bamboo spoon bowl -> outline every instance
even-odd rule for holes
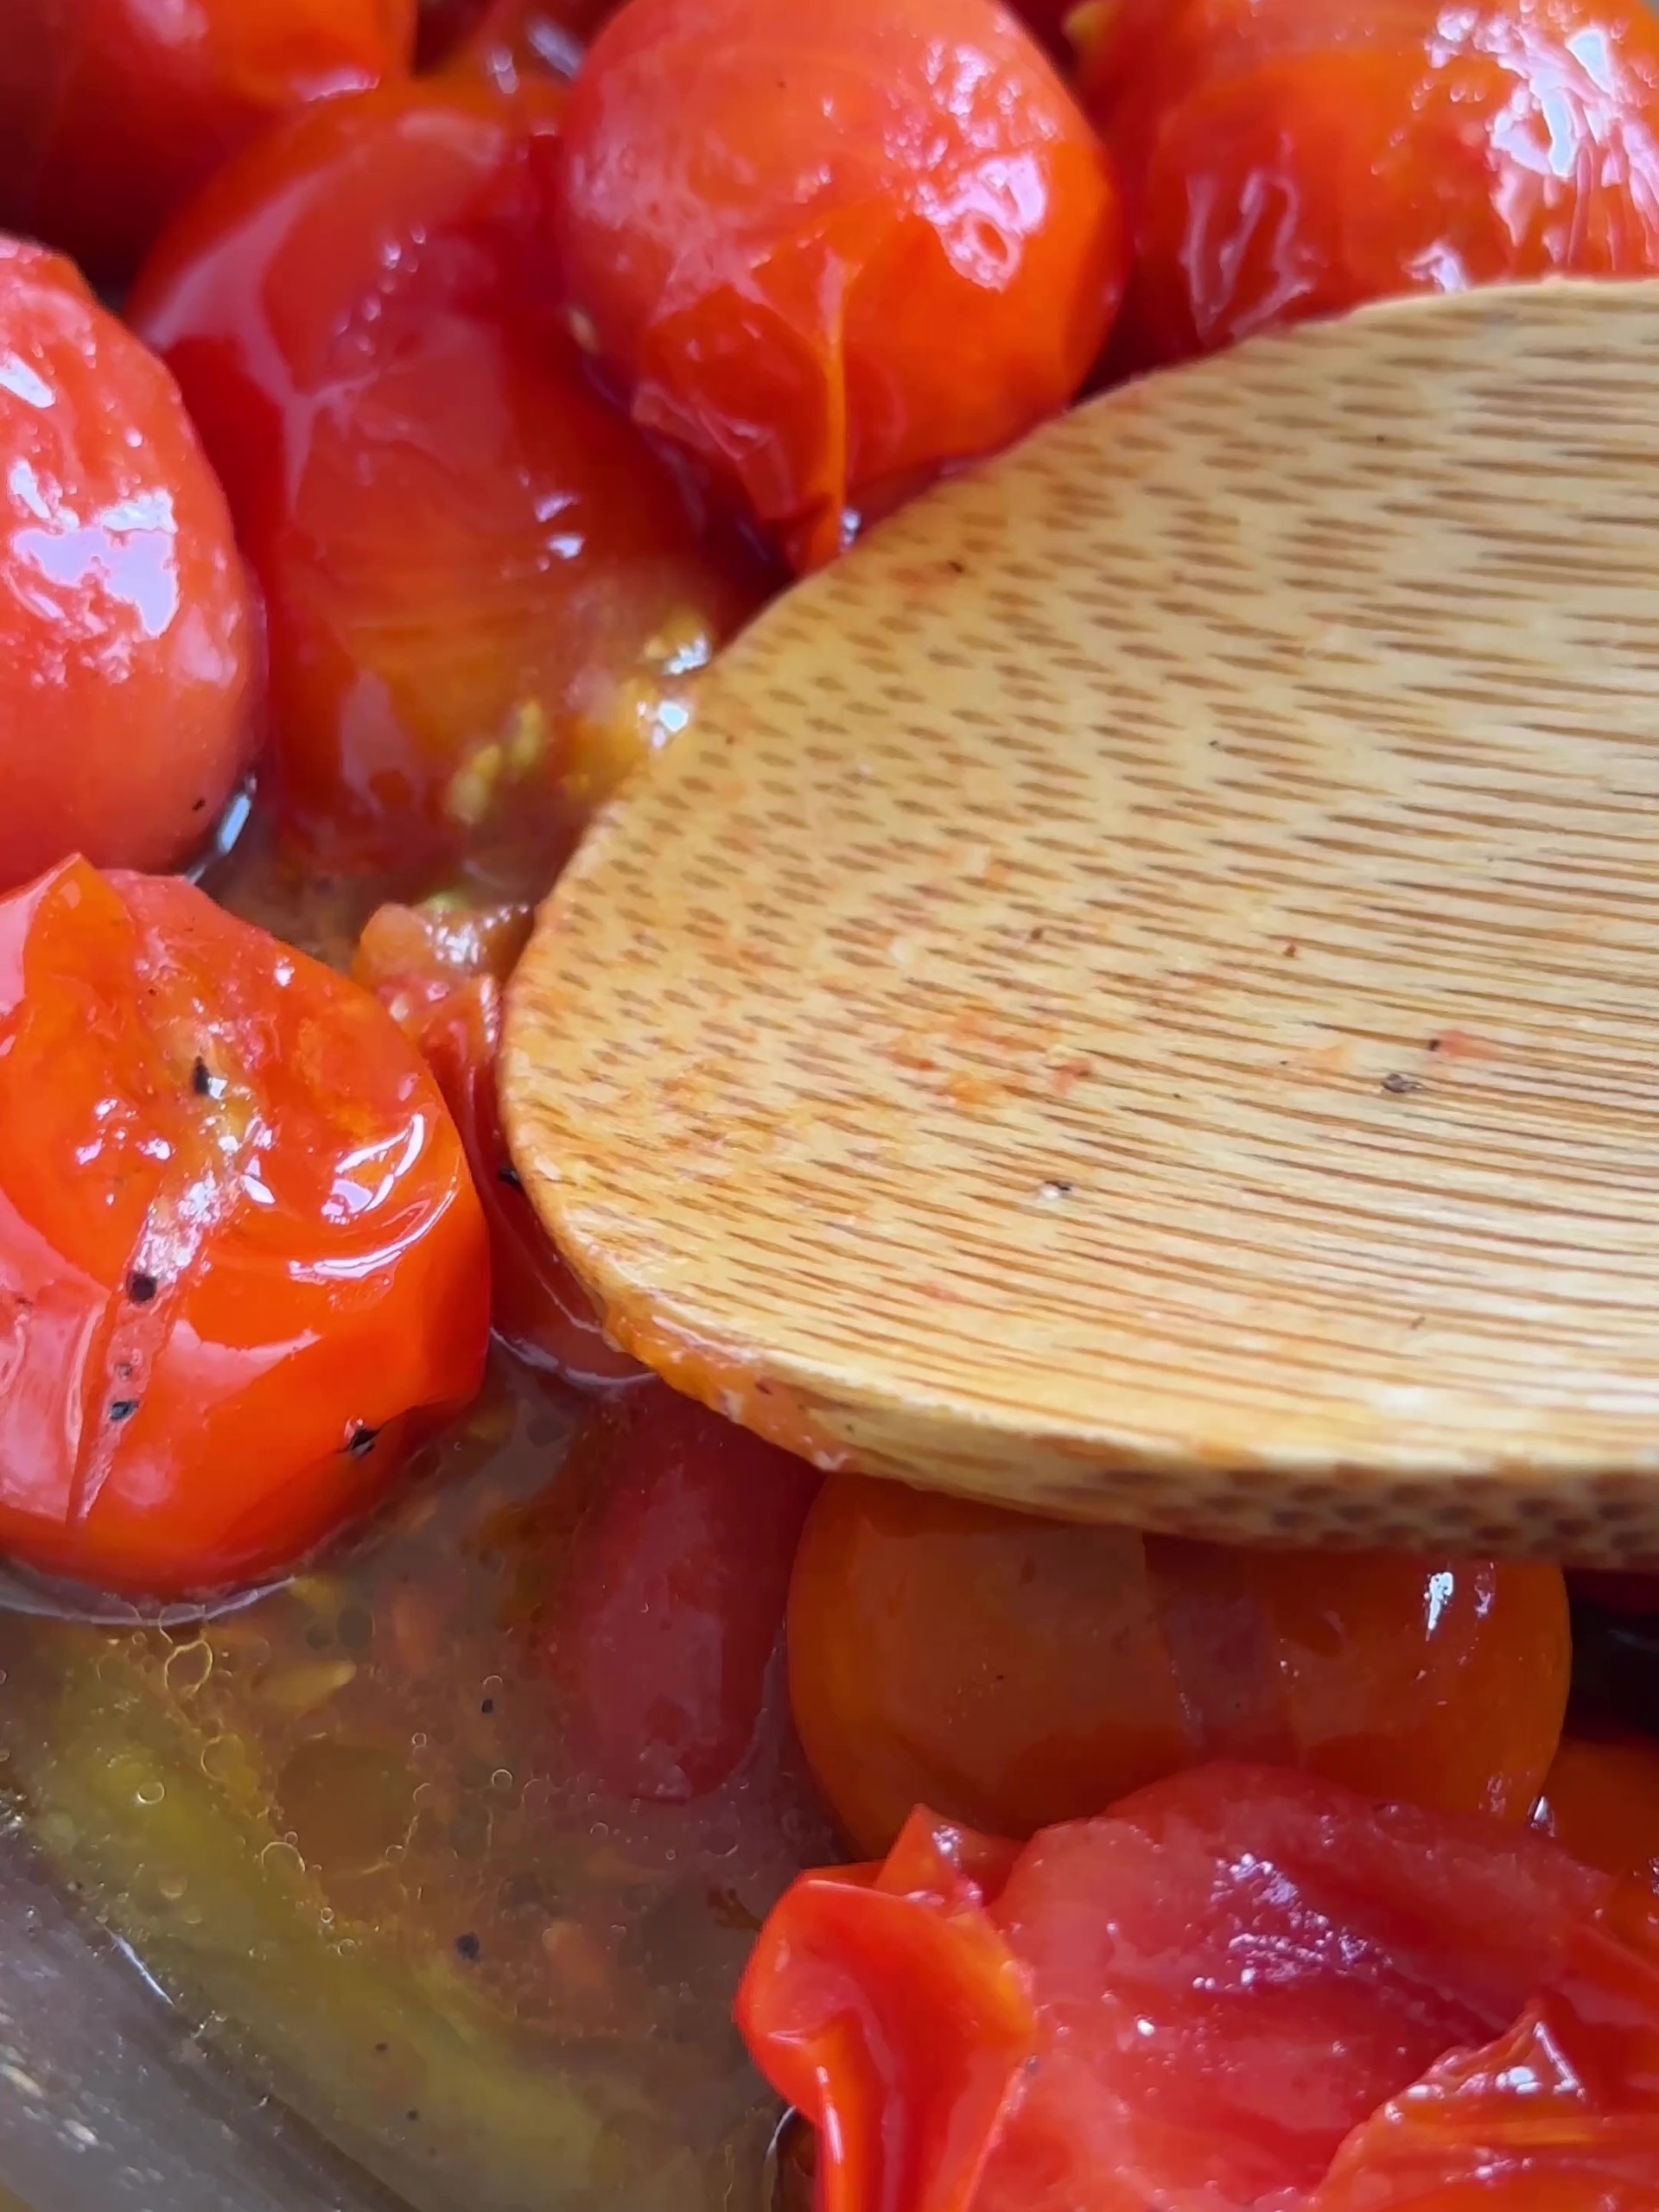
[[[853,1467],[1032,1509],[1230,1540],[1548,1553],[1597,1562],[1659,1554],[1659,283],[1560,284],[1386,305],[1114,391],[922,499],[770,608],[707,674],[691,728],[599,822],[547,903],[511,994],[502,1087],[514,1156],[537,1207],[621,1343],[686,1390],[827,1465]]]

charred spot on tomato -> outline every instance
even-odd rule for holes
[[[360,1459],[373,1451],[378,1440],[379,1433],[378,1428],[359,1424],[353,1430],[345,1448],[349,1457]]]

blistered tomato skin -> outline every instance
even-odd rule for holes
[[[161,6],[142,0],[5,0],[4,55],[0,56],[0,224],[44,238],[105,281],[125,276],[170,214],[232,154],[280,117],[308,101],[363,89],[409,70],[414,48],[416,0],[193,0],[191,6]]]
[[[861,1852],[885,1851],[917,1802],[1012,1835],[1096,1812],[1131,1789],[1216,1757],[1268,1759],[1443,1810],[1526,1820],[1557,1745],[1566,1706],[1572,1652],[1562,1576],[1554,1568],[1359,1555],[1255,1553],[1104,1529],[1079,1529],[851,1476],[827,1482],[810,1517],[794,1570],[788,1619],[791,1703],[808,1759],[845,1830]]]
[[[1120,160],[1135,237],[1136,272],[1120,342],[1123,361],[1143,366],[1224,346],[1261,328],[1339,313],[1370,299],[1565,274],[1637,275],[1659,270],[1659,24],[1639,0],[1488,0],[1465,9],[1421,0],[1368,0],[1337,10],[1309,0],[1183,0],[1160,11],[1132,3],[1102,14],[1104,25],[1084,71],[1084,96]]]
[[[134,290],[131,319],[175,372],[226,490],[267,605],[271,703],[270,803],[289,831],[329,864],[388,869],[417,881],[469,855],[505,881],[543,884],[590,809],[637,760],[683,723],[685,679],[757,601],[761,581],[747,566],[705,548],[675,479],[594,386],[554,303],[544,192],[548,140],[558,130],[564,95],[551,83],[527,85],[515,99],[460,78],[322,105],[264,142],[214,181],[160,245]]]
[[[156,870],[178,863],[203,842],[248,762],[254,725],[255,614],[225,502],[168,373],[92,296],[69,264],[39,249],[0,238],[0,887],[9,890],[79,850],[98,861]]]
[[[575,86],[565,137],[559,236],[579,325],[629,390],[636,421],[680,444],[741,493],[801,569],[832,557],[853,527],[946,465],[1002,446],[1069,402],[1096,358],[1121,291],[1124,255],[1116,192],[1103,151],[1050,64],[1017,20],[991,0],[831,0],[793,9],[766,0],[632,0],[602,30]]]
[[[223,911],[180,880],[101,874],[77,860],[0,903],[0,1553],[103,1586],[162,1594],[253,1579],[289,1564],[387,1489],[412,1426],[467,1403],[481,1381],[490,1301],[485,1230],[459,1138],[429,1074],[388,1015],[367,993]]]

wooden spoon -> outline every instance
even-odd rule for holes
[[[1115,391],[920,500],[768,610],[706,677],[693,728],[595,828],[547,905],[512,991],[503,1077],[514,1156],[543,1217],[623,1344],[696,1395],[818,1459],[1033,1508],[1227,1538],[1569,1554],[1588,1560],[1659,1554],[1659,283],[1555,285],[1389,304]]]

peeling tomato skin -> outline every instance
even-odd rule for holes
[[[384,1011],[357,987],[229,915],[180,880],[99,874],[76,860],[0,905],[0,1300],[10,1319],[0,1405],[0,1548],[34,1566],[114,1588],[164,1594],[256,1578],[296,1558],[387,1490],[410,1427],[464,1406],[480,1384],[489,1308],[484,1226],[457,1135],[430,1077]]]
[[[1139,1791],[1100,1817],[1047,1829],[1023,1848],[982,1837],[919,1809],[882,1866],[804,1875],[767,1919],[738,1996],[736,2018],[760,2069],[817,2125],[820,2186],[827,2212],[1133,2212],[1202,2206],[1211,2212],[1313,2212],[1320,2183],[1353,2129],[1457,2046],[1477,2049],[1507,2031],[1534,1992],[1571,1987],[1590,1930],[1599,1984],[1614,2006],[1649,2005],[1659,2030],[1659,1980],[1620,1918],[1618,1886],[1541,1837],[1480,1819],[1378,1805],[1336,1784],[1262,1766],[1215,1764]],[[1607,2109],[1591,2089],[1569,2116],[1593,2135]],[[1525,2131],[1525,2082],[1507,2113]],[[1362,2188],[1340,2212],[1370,2204]]]
[[[409,70],[414,50],[416,0],[194,0],[189,7],[160,7],[143,0],[6,0],[5,53],[0,55],[0,226],[29,232],[73,256],[100,281],[118,282],[129,274],[171,213],[235,152],[281,116],[310,101],[364,89]]]
[[[1116,194],[1105,156],[1048,61],[1014,17],[986,0],[832,0],[792,10],[764,0],[633,0],[601,30],[573,90],[555,218],[571,296],[584,328],[630,392],[636,421],[685,448],[741,493],[800,569],[833,557],[852,530],[950,463],[994,450],[1061,408],[1082,385],[1115,311],[1125,268]]]
[[[258,721],[257,619],[225,500],[167,370],[93,297],[70,264],[41,249],[0,238],[0,892],[23,883],[78,851],[101,863],[156,869],[178,865],[204,842],[249,763]]]

